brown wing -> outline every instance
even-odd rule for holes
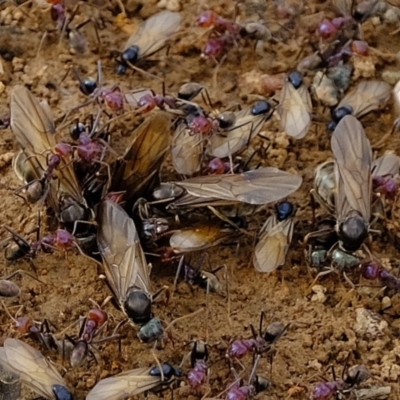
[[[132,143],[125,153],[121,165],[116,171],[113,177],[112,191],[126,191],[125,199],[127,203],[131,203],[135,199],[140,198],[145,190],[150,190],[149,184],[159,171],[170,142],[170,119],[167,113],[163,112],[157,112],[148,117],[133,133],[134,138]]]
[[[130,396],[134,396],[154,388],[160,384],[161,380],[160,376],[153,376],[149,375],[150,371],[150,368],[139,368],[133,370],[127,371],[112,377],[106,378],[98,382],[86,397],[86,400],[120,400],[125,399]]]
[[[46,157],[54,148],[59,140],[53,123],[43,108],[35,97],[23,86],[18,85],[13,88],[10,101],[11,113],[11,127],[21,147],[24,151],[30,164],[35,172],[37,179],[41,177],[43,173],[47,168],[47,161]],[[54,172],[59,182],[49,182],[50,189],[48,196],[49,205],[59,214],[59,203],[58,198],[66,195],[70,196],[80,204],[86,207],[86,202],[82,194],[80,187],[76,178],[72,163],[70,159],[63,158],[60,167]]]
[[[176,232],[171,236],[169,241],[171,246],[177,254],[188,252],[199,251],[217,245],[232,235],[232,231],[222,229],[216,225],[200,226],[189,229],[180,230]]]
[[[176,172],[179,174],[187,176],[191,176],[200,171],[203,152],[203,145],[204,141],[203,138],[198,135],[193,135],[185,122],[180,122],[176,128],[172,139],[171,152],[172,163]]]
[[[30,388],[36,393],[50,399],[56,399],[52,389],[52,385],[60,385],[66,387],[66,383],[58,372],[43,355],[43,354],[29,345],[17,339],[7,338],[4,343],[4,347],[0,347],[0,365],[18,375],[23,383]]]
[[[293,217],[280,222],[276,221],[276,215],[272,215],[269,220],[264,233],[261,236],[253,252],[253,264],[256,270],[260,272],[272,272],[285,263],[286,255],[292,239],[294,224]]]
[[[294,88],[290,81],[285,80],[281,93],[280,103],[278,107],[278,112],[281,119],[281,128],[286,134],[297,139],[303,138],[309,130],[312,122],[310,108],[310,102],[309,95],[307,96],[303,90],[300,92]]]
[[[120,206],[109,200],[105,200],[101,205],[99,212],[99,226],[97,239],[99,248],[104,264],[106,276],[115,297],[121,304],[125,300],[127,292],[129,288],[138,288],[148,293],[150,292],[150,270],[141,247],[139,237],[134,222]]]
[[[370,208],[371,196],[371,175],[372,153],[369,141],[366,136],[363,128],[361,124],[355,117],[348,115],[341,120],[333,133],[331,140],[331,145],[335,160],[335,172],[337,183],[336,207],[339,223],[343,220],[349,210],[349,208],[360,212],[365,221],[369,222],[371,214]]]
[[[179,30],[182,18],[180,13],[168,11],[161,11],[146,20],[141,26],[138,31],[133,34],[128,40],[124,46],[123,51],[134,45],[138,46],[139,50],[139,58],[147,57],[155,53],[165,46],[167,40],[175,33]]]
[[[191,178],[185,181],[175,183],[181,186],[191,195],[198,197],[202,197],[239,202],[243,202],[251,204],[265,204],[276,201],[288,196],[299,188],[302,182],[301,176],[291,174],[272,167],[268,167],[249,171],[240,174],[220,175],[213,175]]]
[[[348,105],[352,107],[354,116],[360,117],[379,108],[389,100],[392,92],[391,86],[385,82],[381,81],[365,81],[359,83],[357,87],[348,93],[342,100],[337,107],[338,108]]]
[[[400,159],[397,155],[393,154],[387,154],[373,161],[371,169],[372,173],[372,177],[392,175],[394,177],[399,176]]]

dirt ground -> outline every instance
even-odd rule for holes
[[[318,272],[307,265],[301,243],[305,234],[313,230],[309,195],[316,165],[331,156],[326,123],[329,119],[329,109],[315,102],[313,126],[307,136],[298,142],[281,134],[276,116],[267,122],[262,132],[270,140],[256,138],[242,154],[245,159],[256,149],[260,150],[253,165],[274,166],[300,175],[304,178],[300,190],[290,197],[297,207],[295,235],[284,266],[271,274],[258,274],[249,261],[253,244],[245,240],[208,249],[210,268],[225,264],[228,273],[218,272],[221,281],[228,279],[229,293],[210,294],[207,301],[206,292],[201,288],[181,282],[169,302],[162,296],[154,303],[154,314],[168,323],[175,319],[204,308],[203,313],[176,323],[164,348],[154,350],[159,360],[179,365],[189,350],[192,339],[207,340],[210,347],[209,397],[217,397],[235,379],[229,368],[233,366],[244,379],[248,378],[253,363],[250,355],[243,360],[244,371],[236,362],[228,363],[225,356],[229,343],[235,339],[251,337],[250,323],[257,326],[261,310],[266,312],[267,322],[280,321],[291,326],[276,345],[271,372],[269,357],[263,357],[257,372],[274,382],[269,390],[258,395],[259,399],[309,399],[313,385],[324,377],[330,379],[329,365],[333,364],[340,375],[346,355],[351,351],[350,365],[364,364],[372,376],[362,387],[391,385],[390,399],[399,399],[400,353],[400,295],[395,291],[364,283],[357,268],[347,274],[357,287],[352,291],[342,274],[331,274],[320,279],[320,297],[309,288]],[[97,59],[102,61],[105,85],[119,84],[122,90],[150,88],[159,93],[163,90],[160,81],[137,72],[119,76],[115,72],[115,62],[109,53],[120,48],[142,20],[152,15],[161,7],[178,5],[184,19],[184,31],[171,46],[168,55],[163,50],[142,65],[148,72],[164,79],[166,93],[176,93],[182,83],[193,81],[206,85],[215,109],[224,110],[236,104],[250,104],[261,96],[270,96],[249,79],[249,74],[275,74],[293,70],[300,59],[314,52],[308,43],[316,28],[305,17],[327,9],[328,1],[305,1],[301,14],[291,19],[277,18],[276,4],[286,1],[254,0],[240,1],[236,9],[233,1],[132,1],[127,4],[128,18],[123,18],[117,5],[104,0],[102,4],[82,4],[73,23],[79,24],[90,16],[97,21],[101,43],[97,43],[91,23],[82,28],[88,48],[84,55],[71,53],[67,38],[56,31],[48,9],[33,2],[19,7],[9,1],[0,4],[0,117],[9,115],[9,96],[14,84],[26,84],[37,97],[48,101],[56,121],[71,108],[85,101],[72,74],[65,75],[71,66],[76,66],[83,76],[95,76]],[[23,306],[18,316],[26,315],[37,321],[50,320],[60,332],[89,311],[92,305],[90,298],[101,304],[110,292],[99,276],[103,272],[102,267],[73,251],[66,253],[57,251],[52,254],[40,254],[33,260],[38,278],[47,284],[42,284],[26,276],[13,279],[21,288],[21,297],[5,302],[12,316]],[[80,368],[72,368],[67,360],[42,348],[43,353],[54,361],[77,399],[83,399],[98,380],[125,370],[154,364],[152,346],[140,343],[133,328],[127,323],[119,331],[122,337],[120,353],[117,340],[99,345],[102,360],[97,364],[92,358]],[[240,42],[229,51],[225,60],[217,68],[214,60],[201,60],[200,55],[206,39],[205,30],[194,25],[196,17],[203,9],[211,9],[225,17],[256,21],[264,19],[276,39],[275,43],[266,41],[257,51],[248,43]],[[0,131],[0,221],[30,240],[35,240],[31,232],[36,224],[38,211],[42,210],[41,235],[49,234],[56,226],[39,206],[28,207],[12,191],[21,186],[12,169],[11,156],[17,152],[19,146],[8,128]],[[382,54],[370,54],[361,64],[354,60],[356,77],[386,79],[393,85],[400,77],[396,55],[400,47],[399,34],[389,36],[400,24],[396,17],[390,20],[381,14],[363,24],[365,40]],[[382,232],[371,236],[370,249],[395,275],[399,272],[397,240],[399,205],[395,202],[391,219],[374,227]],[[398,132],[378,148],[373,147],[391,128],[394,119],[391,104],[361,120],[377,157],[387,150],[398,150],[400,142]],[[120,155],[128,144],[131,132],[142,121],[140,117],[114,124],[111,145]],[[164,285],[173,286],[176,264],[162,264],[153,257],[152,290],[156,291]],[[148,398],[201,398],[207,389],[193,394],[185,384],[185,377],[178,388],[158,394],[149,393]],[[0,312],[0,344],[8,337],[21,337],[3,308]],[[10,264],[0,255],[1,276],[7,276],[19,268],[33,272],[29,263],[23,260]],[[105,308],[111,318],[104,334],[110,334],[124,315],[109,303]],[[249,217],[249,231],[256,232],[272,208]],[[366,309],[371,312],[374,328],[371,333],[359,326]],[[73,115],[81,118],[96,110],[92,104]],[[163,179],[178,179],[167,164],[163,171]],[[72,336],[78,333],[75,326],[65,332]],[[191,368],[187,360],[182,367],[185,373]],[[0,240],[10,237],[2,228]],[[25,337],[28,343],[39,348],[39,344]],[[300,6],[301,1],[287,1],[294,6]],[[307,75],[307,83],[312,82],[313,72]],[[61,134],[68,137],[68,127]],[[193,264],[200,255],[193,254]]]

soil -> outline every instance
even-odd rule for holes
[[[310,288],[318,271],[307,264],[302,243],[304,236],[313,230],[310,192],[315,166],[332,156],[326,124],[329,120],[329,109],[314,101],[313,126],[304,139],[295,141],[280,132],[278,117],[274,116],[262,130],[268,140],[257,138],[242,154],[243,160],[259,150],[251,165],[274,166],[303,176],[303,185],[290,198],[297,206],[295,234],[284,265],[269,275],[256,272],[251,263],[252,240],[236,240],[207,250],[209,265],[204,266],[205,270],[225,265],[217,274],[222,282],[228,281],[227,289],[207,295],[204,289],[180,281],[172,298],[161,296],[154,302],[154,314],[167,323],[203,308],[201,313],[178,322],[170,329],[170,337],[160,349],[139,342],[133,327],[126,323],[117,331],[122,337],[120,351],[117,339],[98,345],[101,357],[98,363],[91,357],[80,368],[74,368],[59,355],[45,349],[30,338],[23,339],[40,350],[53,361],[77,399],[83,399],[97,381],[125,370],[155,364],[153,351],[159,360],[178,365],[187,373],[191,365],[186,357],[193,339],[206,340],[210,346],[209,397],[224,397],[223,390],[235,380],[231,367],[246,380],[253,364],[251,354],[242,360],[243,366],[234,361],[228,362],[225,356],[229,343],[236,339],[251,337],[251,323],[257,328],[261,311],[266,312],[266,323],[277,321],[290,325],[286,333],[275,345],[272,367],[268,356],[262,357],[257,372],[272,381],[272,387],[256,396],[261,399],[309,399],[314,384],[324,378],[332,379],[329,366],[334,365],[339,376],[350,351],[349,365],[364,364],[372,376],[360,387],[391,386],[390,399],[400,399],[398,358],[400,354],[400,296],[394,289],[383,289],[379,283],[373,286],[360,278],[359,267],[346,273],[356,287],[352,288],[340,272],[321,277],[316,287]],[[59,122],[69,109],[86,101],[70,68],[74,65],[83,76],[96,76],[97,60],[102,61],[104,83],[108,86],[119,84],[122,91],[149,88],[162,93],[161,79],[165,82],[165,92],[174,94],[183,83],[193,81],[206,85],[215,110],[225,110],[237,104],[247,105],[264,96],[268,97],[267,89],[261,89],[259,75],[280,73],[293,70],[300,59],[314,52],[309,43],[316,31],[311,14],[319,22],[323,12],[332,17],[327,1],[227,1],[130,1],[126,4],[127,16],[121,14],[118,5],[105,0],[94,4],[82,3],[72,25],[78,24],[90,17],[96,20],[101,43],[97,43],[92,24],[87,24],[81,30],[87,41],[87,50],[83,55],[71,50],[66,36],[57,31],[47,6],[35,1],[19,6],[6,1],[1,4],[0,21],[0,113],[5,119],[9,113],[9,96],[15,84],[25,84],[39,99],[48,101],[55,120]],[[41,253],[31,262],[20,260],[11,264],[1,255],[1,277],[20,269],[36,274],[43,284],[23,274],[12,279],[22,288],[20,297],[4,301],[10,314],[28,316],[37,321],[50,320],[57,328],[52,330],[58,334],[93,308],[90,298],[101,304],[111,293],[99,275],[104,272],[102,266],[74,251]],[[112,50],[119,50],[140,22],[166,6],[174,8],[175,4],[183,15],[185,34],[180,34],[167,53],[163,50],[141,65],[148,72],[162,79],[129,70],[123,77],[116,74]],[[32,241],[39,211],[42,216],[40,231],[43,236],[56,230],[54,219],[39,205],[29,206],[12,192],[21,185],[11,166],[12,155],[18,151],[18,144],[8,127],[0,133],[0,222]],[[255,49],[251,42],[240,41],[229,50],[225,59],[217,65],[215,61],[201,59],[200,54],[207,37],[206,30],[195,26],[195,18],[203,9],[211,9],[227,18],[254,21],[265,20],[277,42],[264,41]],[[364,64],[353,60],[356,70],[353,75],[359,78],[384,78],[393,84],[399,79],[397,55],[400,43],[398,34],[389,36],[400,24],[394,12],[391,19],[381,13],[363,23],[365,40],[381,53],[365,57]],[[390,219],[373,226],[381,232],[373,234],[368,245],[371,251],[394,274],[398,274],[398,225],[399,203],[395,201]],[[376,157],[400,147],[399,134],[395,133],[378,147],[374,146],[391,128],[395,117],[390,102],[385,108],[361,118]],[[131,134],[144,117],[128,117],[116,123],[112,131],[112,147],[120,155],[129,143]],[[149,258],[154,267],[151,276],[153,293],[165,285],[172,287],[177,263],[160,263],[156,257]],[[157,394],[149,393],[148,398],[200,398],[208,391],[206,386],[197,393],[189,390],[184,377],[177,387]],[[22,338],[3,309],[0,313],[0,344],[6,337]],[[125,316],[109,302],[105,307],[110,322],[102,334],[107,337]],[[271,207],[249,217],[249,232],[255,234],[271,211]],[[279,18],[276,3],[292,5],[297,11],[293,18]],[[91,104],[75,113],[69,120],[97,113],[97,105]],[[163,180],[178,179],[167,162],[163,170]],[[79,329],[75,326],[63,332],[76,337]],[[193,254],[190,261],[194,264],[201,254]],[[308,72],[307,82],[311,83],[314,72]],[[10,237],[2,228],[2,240]],[[347,393],[345,398],[354,398],[355,393]],[[25,393],[22,398],[32,398],[33,394]],[[67,127],[60,131],[67,138]]]

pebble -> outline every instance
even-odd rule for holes
[[[390,307],[391,307],[391,299],[387,296],[383,297],[383,298],[381,302],[381,306],[382,310],[384,310]]]
[[[90,389],[91,388],[95,385],[96,381],[97,380],[93,377],[88,377],[86,380],[86,388]]]
[[[400,11],[398,8],[391,7],[390,9],[389,7],[383,15],[383,18],[384,22],[391,24],[394,24],[399,21]]]
[[[19,72],[23,70],[24,66],[24,60],[20,58],[16,57],[14,57],[12,61],[13,71],[14,72]]]
[[[73,58],[71,54],[59,54],[58,59],[61,63],[64,63],[71,62]]]
[[[371,78],[375,77],[376,71],[375,66],[373,62],[371,57],[363,57],[359,56],[361,57],[353,57],[352,59],[352,63],[354,68],[354,72],[353,74],[354,80],[356,80],[360,78]]]
[[[157,3],[157,7],[171,11],[180,11],[181,9],[181,5],[179,0],[162,0]]]
[[[379,336],[384,336],[384,329],[388,328],[388,323],[380,317],[380,315],[370,310],[363,308],[357,308],[356,311],[356,321],[354,325],[354,330],[359,337],[367,337],[373,339]]]
[[[400,82],[400,71],[396,70],[387,70],[382,73],[382,80],[386,82],[391,85],[395,85],[399,80]]]
[[[15,153],[9,152],[1,154],[0,155],[0,168],[4,168],[6,166],[10,165],[13,157]]]
[[[312,88],[316,96],[324,105],[329,106],[335,106],[338,102],[338,91],[334,84],[333,80],[326,76],[323,71],[318,71],[315,75],[312,86]]]
[[[0,82],[0,94],[2,94],[5,90],[6,87],[5,86],[3,82],[1,80]]]
[[[16,21],[20,21],[23,17],[23,13],[18,9],[17,9],[14,14],[13,17],[14,20]]]
[[[325,294],[327,289],[324,286],[320,285],[314,285],[312,288],[312,290],[315,294],[311,297],[311,301],[321,303],[321,304],[325,302],[327,298]]]

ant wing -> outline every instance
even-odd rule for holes
[[[134,45],[139,47],[139,58],[147,57],[155,53],[165,46],[166,41],[175,33],[177,32],[180,27],[182,17],[180,13],[168,11],[162,11],[145,20],[139,29],[139,30],[130,37],[124,46],[123,51]]]
[[[278,111],[281,119],[281,128],[286,134],[297,139],[303,138],[309,130],[312,122],[311,113],[312,106],[309,94],[306,88],[296,90],[295,88],[289,80],[285,80],[281,93],[280,103],[278,107]]]
[[[372,173],[372,177],[382,176],[386,176],[390,175],[396,178],[399,174],[400,163],[400,159],[397,155],[393,154],[387,154],[381,157],[380,157],[372,162],[372,168],[371,166]]]
[[[46,157],[54,148],[58,142],[58,137],[53,123],[42,106],[29,90],[22,86],[18,85],[13,88],[10,101],[11,115],[11,127],[20,145],[26,156],[26,162],[29,162],[36,176],[36,179],[40,179],[48,167]],[[64,158],[61,159],[61,166],[54,171],[58,179],[59,183],[49,181],[50,188],[48,197],[50,205],[58,216],[60,213],[60,203],[58,199],[64,196],[69,196],[76,200],[79,204],[86,206],[86,202],[83,196],[72,165],[71,160]]]
[[[338,108],[345,106],[351,106],[353,110],[352,114],[358,118],[366,114],[379,108],[389,100],[392,92],[391,86],[385,82],[381,81],[363,81],[365,82],[360,82],[356,88],[348,93],[341,101],[337,107]]]
[[[176,172],[182,175],[191,176],[200,170],[203,152],[203,146],[204,140],[198,135],[193,135],[184,121],[178,124],[173,135],[172,142],[171,151],[172,163]]]
[[[144,392],[152,389],[160,384],[161,380],[161,376],[153,376],[149,375],[151,368],[139,368],[128,371],[122,373],[99,381],[89,393],[86,398],[86,400],[121,400],[131,396],[137,395]]]
[[[200,225],[202,226],[197,226],[191,229],[185,229],[175,232],[170,238],[169,242],[175,253],[179,254],[183,253],[203,250],[216,245],[222,242],[227,238],[232,236],[232,230],[225,230],[216,225]]]
[[[53,388],[54,384],[66,387],[66,383],[58,372],[43,355],[43,354],[29,345],[17,339],[7,338],[4,343],[4,347],[0,347],[0,364],[6,369],[18,375],[23,383],[36,393],[46,398],[55,399]]]
[[[144,191],[151,190],[150,183],[154,178],[156,178],[169,146],[170,123],[170,119],[167,113],[163,112],[157,112],[148,117],[133,133],[134,138],[131,145],[126,151],[121,164],[117,169],[113,177],[112,191],[126,191],[125,199],[127,203],[130,203],[136,198],[142,197]]]
[[[149,294],[150,289],[150,270],[145,258],[134,222],[119,205],[109,200],[105,200],[101,205],[99,212],[99,227],[97,239],[100,252],[102,257],[106,275],[109,284],[116,299],[121,303],[123,303],[129,288],[138,288]]]
[[[350,209],[359,211],[366,222],[370,222],[371,212],[371,190],[372,184],[371,175],[372,153],[371,147],[360,122],[353,116],[347,115],[340,121],[332,135],[331,141],[331,145],[335,160],[335,173],[337,184],[337,190],[335,203],[339,222],[342,221]]]
[[[255,247],[253,254],[253,264],[256,270],[260,272],[272,272],[285,263],[286,255],[293,236],[294,222],[293,217],[280,222],[278,222],[276,216],[272,215],[267,221],[264,227],[264,231]]]
[[[235,202],[242,202],[257,205],[267,204],[281,199],[288,196],[299,188],[302,182],[301,176],[291,174],[273,167],[266,167],[253,170],[238,174],[220,175],[213,175],[196,177],[180,182],[175,183],[183,188],[192,196],[203,198],[210,198]]]

